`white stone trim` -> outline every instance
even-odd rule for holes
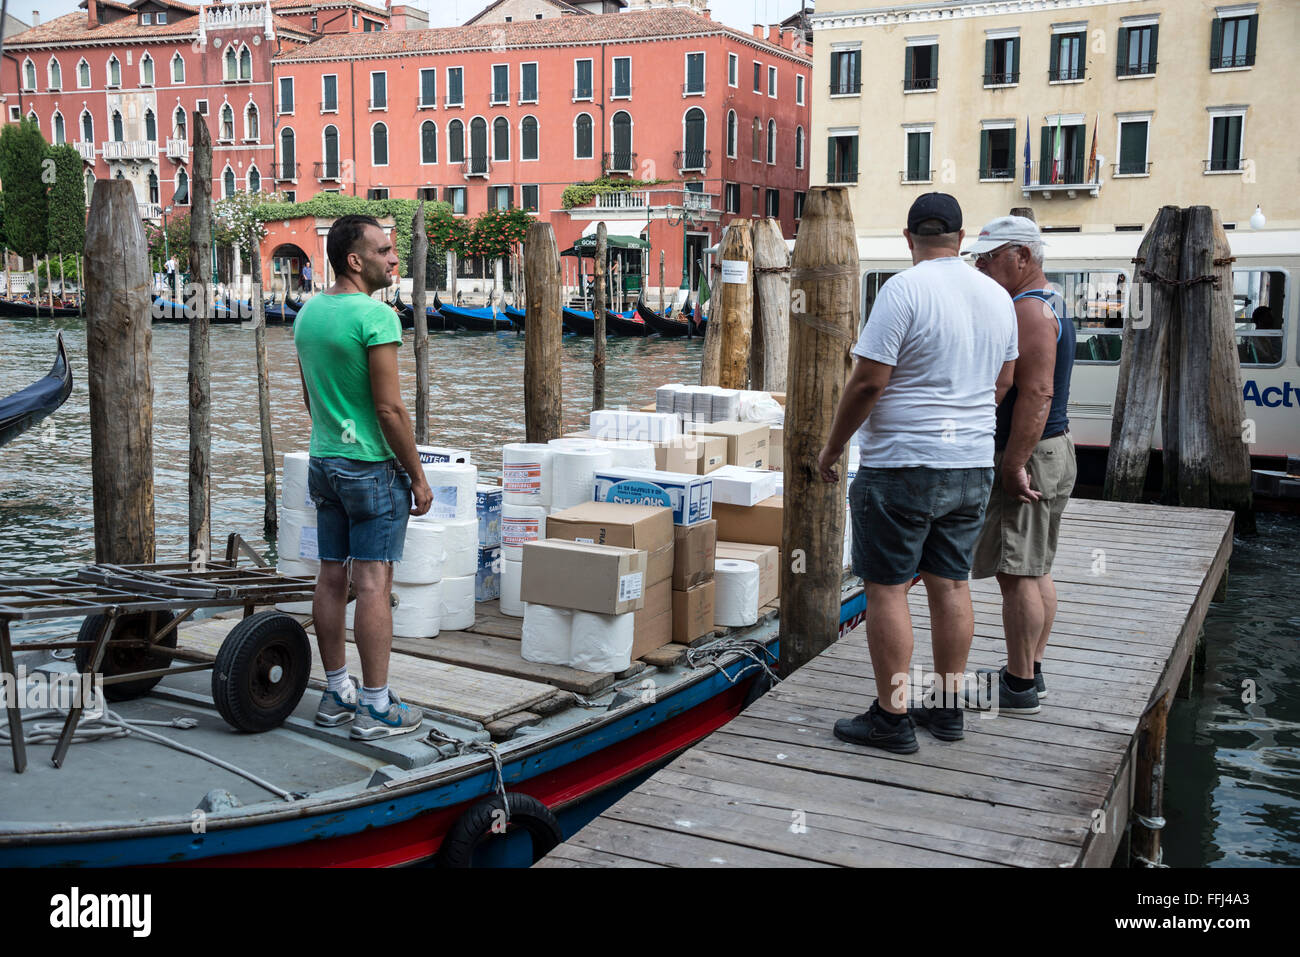
[[[1071,34],[1081,32],[1086,32],[1088,25],[1088,20],[1063,23],[1055,23],[1051,25],[1051,32],[1053,35],[1060,34]]]
[[[1228,6],[1216,7],[1215,12],[1216,19],[1222,19],[1254,15],[1258,12],[1258,3],[1246,3]]]

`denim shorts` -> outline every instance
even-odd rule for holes
[[[923,467],[897,468],[860,468],[849,490],[853,532],[853,572],[872,584],[893,585],[909,582],[919,571],[954,580],[968,580],[974,546],[980,532],[993,478],[992,468],[938,469]]]
[[[394,460],[370,462],[338,457],[312,457],[309,461],[309,494],[317,509],[318,556],[324,561],[401,561],[412,501],[410,479]]]

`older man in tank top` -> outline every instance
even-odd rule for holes
[[[1049,288],[1043,271],[1044,243],[1034,220],[1009,215],[986,224],[970,250],[977,268],[1011,294],[1016,310],[1020,351],[1012,386],[997,408],[996,475],[973,565],[972,578],[996,577],[1003,597],[1003,622],[1009,662],[999,670],[981,670],[979,694],[971,696],[967,706],[992,707],[1010,714],[1036,714],[1047,691],[1041,667],[1058,604],[1051,569],[1057,545],[1060,521],[1076,478],[1075,450],[1068,429],[1067,407],[1076,335],[1059,295]]]

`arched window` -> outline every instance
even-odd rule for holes
[[[28,111],[27,118],[38,125],[39,129],[39,118],[34,108],[33,108]]]
[[[83,58],[79,61],[77,69],[78,88],[89,88],[91,84],[91,69],[87,60]]]
[[[331,179],[337,179],[339,175],[338,129],[330,124],[323,132],[323,153],[325,174],[324,178]]]
[[[796,128],[795,139],[795,167],[802,169],[804,166],[804,153],[805,145],[803,128],[800,126]]]
[[[240,51],[239,58],[239,78],[242,80],[251,80],[252,76],[252,63],[251,52],[247,46],[243,46]]]
[[[592,120],[589,114],[580,113],[575,121],[575,159],[591,159],[593,154]]]
[[[93,192],[95,181],[93,170],[87,170],[85,176],[85,200],[88,207],[90,204]]]
[[[737,117],[735,111],[728,111],[727,124],[727,142],[726,153],[729,158],[736,158],[738,127]]]
[[[775,164],[776,160],[776,125],[774,119],[768,121],[767,136],[767,164]]]
[[[94,143],[93,117],[88,110],[83,110],[81,117],[81,121],[82,141],[88,143]]]
[[[185,83],[185,63],[183,58],[179,52],[176,52],[171,61],[172,83]]]
[[[121,85],[121,73],[120,62],[114,54],[110,58],[107,65],[108,86],[117,87]]]
[[[761,148],[761,123],[758,117],[754,117],[752,123],[752,160],[756,162],[760,162],[762,157]]]
[[[188,205],[190,201],[189,192],[189,180],[186,172],[183,168],[178,170],[175,183],[174,203],[178,205]]]
[[[464,125],[459,119],[449,121],[448,128],[449,143],[448,148],[448,163],[462,163],[465,157],[464,140]]]
[[[145,139],[149,141],[157,141],[157,131],[155,115],[151,109],[146,109],[144,116]]]
[[[148,201],[153,204],[159,204],[159,181],[155,171],[150,170],[148,174]]]
[[[612,138],[613,152],[612,161],[609,167],[612,170],[629,172],[633,169],[632,156],[632,120],[630,114],[625,111],[617,111],[612,120]]]
[[[388,164],[388,133],[386,125],[381,122],[375,124],[372,128],[372,163],[376,166],[384,166]]]
[[[259,170],[254,166],[250,166],[247,176],[247,192],[254,193],[260,192],[260,185],[261,179]]]
[[[236,80],[238,67],[237,55],[233,46],[227,46],[226,51],[223,57],[223,75],[225,80]]]
[[[291,128],[283,128],[280,134],[280,179],[296,179],[295,134]]]
[[[487,125],[485,119],[481,117],[476,117],[470,122],[469,153],[471,165],[471,172],[486,173],[487,169],[488,146]]]
[[[124,140],[123,119],[121,113],[115,110],[112,115],[112,136],[114,142],[121,142]]]
[[[503,162],[510,160],[510,123],[505,117],[497,117],[493,124],[493,160]]]
[[[24,59],[23,68],[23,88],[27,91],[35,91],[37,84],[37,77],[35,63],[29,58]]]
[[[64,120],[60,112],[56,111],[53,115],[52,120],[52,127],[53,143],[56,145],[62,145],[66,143],[66,138]]]
[[[140,81],[142,86],[152,86],[154,83],[154,61],[150,55],[147,53],[140,58]]]
[[[48,88],[52,91],[57,91],[61,90],[62,83],[61,74],[61,67],[59,62],[56,58],[51,58],[48,63],[47,67],[48,77]]]
[[[235,137],[234,126],[233,110],[228,102],[222,106],[220,113],[220,127],[219,138],[223,141],[233,141]]]
[[[420,142],[421,146],[421,164],[432,164],[437,162],[437,131],[436,124],[432,121],[425,121],[421,126]]]
[[[683,122],[684,130],[684,153],[682,169],[705,169],[705,145],[706,123],[704,111],[696,106],[686,112]]]
[[[236,181],[235,174],[232,167],[226,166],[223,176],[223,198],[230,198],[236,193]]]
[[[539,156],[539,128],[537,119],[531,115],[524,117],[521,126],[521,160],[537,160]]]
[[[259,115],[258,110],[255,104],[251,102],[247,105],[245,112],[245,139],[255,141],[260,138],[259,125]]]
[[[173,137],[181,139],[187,139],[187,120],[186,113],[183,107],[178,106],[175,111],[173,117]]]

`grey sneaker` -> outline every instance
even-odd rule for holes
[[[337,727],[353,720],[357,712],[359,697],[359,688],[357,679],[353,676],[349,676],[351,687],[341,694],[327,690],[323,694],[315,719],[317,725],[325,727]]]
[[[373,707],[359,703],[355,720],[351,729],[351,737],[364,740],[370,740],[407,733],[417,730],[422,724],[423,716],[421,712],[402,703],[395,692],[390,690],[390,703],[385,711],[378,711]]]
[[[969,687],[966,692],[965,707],[972,710],[994,710],[999,713],[1016,714],[1037,714],[1040,710],[1039,697],[1035,688],[1018,692],[1011,689],[1006,680],[1006,668],[999,671],[985,672],[977,676],[978,686],[973,692]]]
[[[1041,671],[1037,671],[1034,676],[1035,680],[1035,689],[1039,699],[1044,699],[1047,695],[1044,677]],[[998,669],[981,668],[976,670],[978,675],[998,675],[1006,671],[1006,666],[1002,666]]]

